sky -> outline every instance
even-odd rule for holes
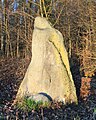
[[[4,1],[5,0],[1,0],[3,4]]]

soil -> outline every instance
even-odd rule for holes
[[[79,65],[75,63],[71,68],[73,72],[72,72],[74,79],[75,84],[77,89],[78,101],[78,105],[72,104],[66,105],[66,106],[59,103],[52,103],[51,107],[47,108],[41,108],[37,110],[33,110],[29,112],[28,111],[24,111],[14,106],[12,106],[12,104],[16,96],[17,91],[21,82],[23,78],[27,68],[30,62],[30,58],[28,57],[24,58],[26,59],[14,58],[2,58],[0,61],[0,120],[96,120],[96,77],[90,79],[92,79],[90,86],[91,86],[90,94],[87,96],[86,100],[82,100],[80,97],[80,91],[81,81],[80,81],[82,76],[80,76],[79,69]]]

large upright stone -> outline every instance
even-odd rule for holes
[[[34,95],[39,93],[43,93],[48,95],[49,96],[54,100],[66,102],[77,102],[77,99],[76,92],[70,69],[67,52],[66,51],[65,47],[64,47],[62,34],[57,30],[52,27],[51,27],[50,23],[44,18],[38,17],[35,20],[34,24],[34,28],[32,42],[32,57],[31,61],[24,78],[22,82],[18,91],[16,99],[17,101],[21,99],[23,97],[27,95],[29,96]]]

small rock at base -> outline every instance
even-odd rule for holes
[[[39,93],[34,95],[33,95],[28,98],[29,99],[31,99],[37,102],[42,101],[43,103],[46,102],[50,103],[52,101],[51,97],[44,93]]]

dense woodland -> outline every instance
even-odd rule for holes
[[[76,56],[80,59],[81,71],[83,71],[84,76],[93,76],[96,69],[96,53],[95,55],[96,49],[96,11],[96,1],[94,0],[45,0],[45,2],[42,0],[42,4],[41,2],[37,0],[31,1],[32,0],[27,1],[5,0],[6,1],[1,1],[0,6],[0,56],[3,57],[26,57],[26,56],[30,51],[30,43],[32,40],[32,34],[34,18],[40,14],[47,18],[51,23],[54,27],[61,31],[64,37],[64,43],[68,52],[69,56],[70,59],[75,56]]]
[[[8,63],[9,65],[11,61],[15,65],[11,64],[10,72],[8,72],[8,76],[10,74],[12,76],[14,72],[13,71],[15,71],[17,75],[15,79],[15,81],[18,77],[19,79],[23,77],[20,76],[24,76],[25,69],[26,69],[28,65],[30,60],[29,59],[32,53],[31,54],[32,33],[34,24],[34,20],[36,16],[40,16],[45,17],[49,20],[52,26],[59,30],[63,35],[64,39],[64,43],[68,53],[68,55],[70,62],[71,69],[75,82],[75,84],[77,88],[77,93],[78,91],[80,92],[80,81],[82,77],[90,78],[95,77],[96,77],[96,0],[1,0],[0,3],[0,66],[0,83],[2,80],[6,80],[3,73],[8,69],[4,70],[7,65],[7,69],[8,67]],[[17,66],[16,68],[19,72],[16,71],[14,66]],[[22,62],[22,66],[18,61]],[[11,70],[12,68],[13,72],[12,74],[11,74]],[[19,63],[21,68],[18,68]],[[18,82],[19,86],[21,81]],[[5,90],[4,87],[1,91]],[[96,94],[96,89],[95,91],[95,96]],[[79,96],[81,94],[79,93],[78,93]],[[5,76],[7,76],[5,72]],[[19,70],[21,69],[22,71]],[[8,82],[8,77],[7,80]],[[95,81],[96,83],[96,78]],[[13,81],[9,82],[10,83]]]

